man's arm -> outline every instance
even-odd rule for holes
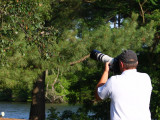
[[[101,99],[98,94],[98,87],[102,86],[106,83],[108,79],[109,69],[109,63],[108,61],[105,65],[105,69],[101,78],[96,87],[96,94],[95,92],[96,98],[97,100],[101,100]]]

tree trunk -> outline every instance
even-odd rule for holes
[[[118,14],[118,28],[120,28],[121,24],[121,16],[122,15]]]
[[[43,72],[39,77],[35,83],[34,84],[32,94],[32,101],[30,111],[30,115],[29,119],[32,120],[45,120],[45,72]]]

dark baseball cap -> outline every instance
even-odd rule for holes
[[[124,50],[118,57],[120,61],[124,62],[125,63],[136,63],[138,60],[137,56],[135,52],[131,50]]]

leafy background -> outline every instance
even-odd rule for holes
[[[132,1],[123,0],[119,1],[115,0],[63,0],[15,0],[0,0],[0,101],[30,101],[34,81],[42,71],[46,71],[46,102],[59,103],[65,103],[63,102],[74,104],[78,103],[83,104],[84,108],[83,112],[93,111],[97,113],[94,117],[106,117],[100,114],[100,110],[97,108],[102,108],[103,105],[109,104],[108,100],[104,102],[96,103],[94,96],[95,87],[102,73],[104,67],[103,63],[98,62],[88,58],[73,65],[71,63],[81,59],[85,56],[90,54],[91,50],[96,49],[110,56],[115,57],[121,53],[125,49],[131,49],[137,52],[139,61],[138,71],[147,73],[151,76],[153,88],[151,100],[151,108],[152,118],[159,119],[160,117],[160,100],[159,88],[160,70],[160,43],[160,1],[156,0],[130,0]],[[109,111],[109,107],[104,108]],[[82,115],[83,118],[88,116]]]

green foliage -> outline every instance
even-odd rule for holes
[[[49,114],[47,118],[47,120],[54,120],[52,119],[61,120],[68,120],[66,119],[75,120],[94,120],[92,119],[86,114],[82,112],[76,112],[78,113],[73,112],[70,110],[65,110],[62,114],[58,112],[57,113],[55,108],[51,108],[50,110],[49,108]]]
[[[69,84],[70,84],[66,79],[61,76],[58,76],[60,75],[53,72],[55,71],[50,71],[49,75],[46,78],[46,87],[47,85],[46,92],[46,100],[50,102],[59,103],[61,103],[67,101],[66,94],[68,94],[69,93],[68,88]],[[57,100],[56,98],[57,96]]]
[[[0,93],[0,100],[3,101],[12,101],[12,89],[4,87],[3,89],[1,86]]]
[[[60,112],[56,112],[56,109],[52,107],[49,109],[49,113],[48,111],[49,114],[47,118],[49,120],[53,120],[53,119],[57,120],[61,120],[60,119],[59,115],[58,117],[59,113]]]
[[[98,120],[96,119],[105,120],[103,119],[108,120],[110,119],[110,113],[108,109],[110,108],[110,101],[106,100],[108,101],[99,102],[98,104],[93,104],[93,102],[89,100],[85,100],[85,102],[84,102],[82,107],[78,107],[80,108],[75,112],[74,112],[71,110],[66,110],[61,113],[56,111],[56,109],[52,107],[50,108],[48,114],[49,112],[48,118],[47,116],[47,120],[54,120],[52,119],[61,120],[67,120],[65,119],[74,120]]]
[[[123,49],[132,49],[139,53],[139,61],[140,65],[138,70],[149,73],[152,79],[153,91],[151,102],[151,109],[153,118],[159,118],[159,80],[160,76],[158,75],[159,69],[159,53],[160,49],[159,38],[159,29],[160,31],[159,22],[159,13],[160,3],[156,0],[151,0],[145,1],[141,0],[123,1],[125,0],[119,1],[115,0],[111,1],[105,0],[82,0],[84,1],[76,0],[40,0],[36,1],[32,0],[8,0],[10,1],[0,0],[0,96],[1,100],[7,100],[26,101],[30,96],[30,92],[32,88],[32,84],[39,74],[43,71],[50,71],[46,79],[46,87],[48,84],[48,93],[51,97],[56,96],[62,96],[70,103],[83,103],[84,100],[89,105],[88,99],[94,101],[94,90],[98,80],[99,80],[103,70],[103,64],[89,59],[71,66],[70,63],[76,61],[89,54],[91,50],[96,49],[110,56],[115,57],[120,54]],[[86,119],[90,119],[85,112],[88,111],[83,109],[80,114],[67,111],[64,113],[63,118],[68,117],[76,119],[78,118]],[[106,117],[98,113],[99,109],[103,106],[100,102],[101,107],[95,108],[96,117]],[[141,19],[143,10],[145,11],[144,18],[146,22],[144,24]],[[60,119],[57,112],[51,118]],[[111,28],[109,21],[114,22],[114,27]],[[109,111],[108,106],[106,110]],[[105,107],[107,105],[103,103]]]
[[[44,65],[47,63],[46,58],[47,53],[45,49],[41,49],[48,45],[49,40],[46,39],[48,35],[46,35],[46,31],[44,27],[44,20],[50,18],[46,17],[49,15],[49,8],[50,10],[49,4],[50,6],[49,1],[38,1],[40,2],[25,0],[27,1],[19,1],[12,0],[10,1],[1,1],[0,9],[1,7],[0,26],[0,55],[1,59],[0,64],[0,69],[1,73],[0,74],[0,78],[2,82],[1,89],[5,89],[6,85],[8,89],[12,89],[12,95],[13,99],[17,100],[21,99],[21,101],[26,101],[32,88],[32,84],[35,79],[36,79],[38,75],[42,70],[40,69],[45,69],[44,66],[50,66],[48,65]],[[39,41],[37,40],[41,41],[43,42],[37,42]]]

